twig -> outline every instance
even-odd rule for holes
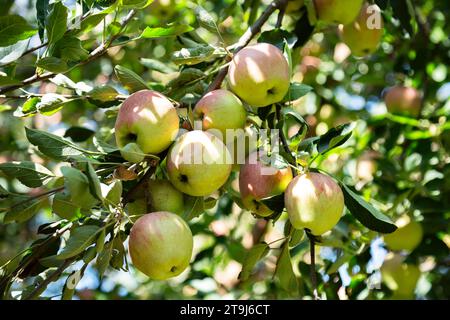
[[[249,44],[252,39],[260,32],[262,27],[267,21],[274,11],[278,9],[282,3],[286,2],[286,0],[275,0],[266,8],[262,14],[253,25],[249,27],[245,33],[241,36],[239,40],[236,44],[226,49],[230,50],[234,49],[234,53],[238,52]],[[219,88],[224,80],[228,72],[228,65],[220,71],[212,82],[208,88],[206,92],[210,92]],[[227,56],[227,63],[232,60],[233,57]]]
[[[282,2],[281,0],[279,7],[279,11],[276,24],[275,26],[276,28],[280,28],[282,25],[282,23],[285,13],[288,2],[288,0],[283,0]]]
[[[130,11],[124,19],[121,24],[119,32],[112,36],[107,42],[103,43],[98,47],[92,51],[86,60],[82,61],[74,66],[68,70],[63,73],[65,73],[75,68],[86,64],[96,59],[106,53],[111,43],[119,37],[121,32],[128,23],[133,17],[136,13],[135,9]],[[8,86],[0,88],[0,94],[12,91],[25,86],[54,77],[57,73],[47,72],[41,75],[36,74],[22,81],[20,84]]]
[[[317,280],[315,266],[315,241],[314,236],[307,231],[306,233],[309,239],[310,243],[310,271],[310,275],[313,291],[313,295],[315,300],[320,300],[317,289]]]
[[[71,263],[75,260],[72,258],[64,261],[62,265],[58,267],[58,269],[49,276],[32,291],[28,296],[21,300],[30,300],[35,299],[46,289],[48,285],[63,273],[65,269],[69,267]]]

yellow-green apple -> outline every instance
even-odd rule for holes
[[[318,19],[327,23],[331,23],[348,24],[355,20],[359,13],[363,3],[363,0],[314,0],[314,3]]]
[[[228,80],[229,86],[234,93],[251,106],[258,107],[266,106],[281,101],[288,91],[290,84],[290,73],[288,63],[282,52],[276,46],[266,43],[259,43],[254,45],[246,47],[235,54],[230,64],[228,75]]]
[[[342,191],[338,184],[330,177],[320,173],[311,172],[295,177],[290,183],[285,193],[285,205],[290,221],[294,228],[299,229],[304,228],[310,230],[312,234],[318,236],[332,229],[338,222],[342,215],[344,207],[344,199]]]
[[[148,183],[148,188],[149,204],[152,211],[167,211],[172,212],[178,214],[182,214],[184,209],[184,201],[183,194],[177,189],[167,180],[150,180]]]
[[[227,148],[219,138],[210,133],[198,130],[194,130],[184,134],[174,143],[169,152],[167,160],[167,170],[169,178],[173,185],[182,192],[192,196],[205,196],[210,194],[219,189],[227,180],[231,172],[232,161],[231,156]]]
[[[171,102],[163,95],[157,92],[149,90],[141,90],[128,97],[123,103],[119,110],[115,125],[115,133],[117,146],[122,150],[126,150],[131,149],[131,155],[136,154],[136,150],[145,154],[157,154],[168,148],[177,135],[179,128],[179,119],[176,110]],[[129,152],[122,155],[129,156]],[[133,144],[128,148],[127,144]]]
[[[401,113],[409,113],[413,115],[417,115],[419,113],[422,102],[422,96],[420,92],[414,88],[410,87],[402,86],[398,85],[388,89],[384,97],[385,104],[389,112],[394,113],[400,112]]]
[[[247,114],[242,102],[231,92],[227,90],[219,89],[210,92],[205,95],[199,100],[194,109],[194,118],[197,120],[201,120],[202,126],[202,130],[206,131],[212,129],[220,130],[224,143],[226,140],[227,129],[241,129],[245,127]]]
[[[180,217],[173,213],[160,211],[146,214],[138,219],[133,225],[130,232],[129,243],[129,250],[133,265],[139,270],[151,278],[157,280],[164,280],[178,275],[184,271],[188,266],[192,255],[193,243],[193,237],[190,229],[186,222]]]
[[[282,194],[285,190],[293,177],[291,169],[289,167],[281,169],[278,169],[271,166],[265,152],[261,151],[251,153],[246,160],[245,164],[242,165],[239,176],[239,189],[241,196],[242,202],[246,209],[262,217],[270,216],[274,212],[260,200]]]
[[[393,299],[400,299],[404,300],[409,299],[414,299],[414,294],[416,286],[421,274],[420,269],[416,265],[403,262],[405,258],[397,254],[388,253],[380,270],[381,272],[383,282],[394,292],[392,298]]]
[[[362,8],[358,16],[355,21],[349,24],[345,25],[341,29],[341,34],[343,42],[349,47],[353,55],[358,56],[365,56],[376,51],[380,43],[383,33],[383,27],[384,25],[379,6],[374,5],[370,5],[365,4]]]
[[[384,235],[384,242],[388,248],[395,251],[399,250],[403,250],[412,251],[419,245],[422,240],[423,236],[423,229],[420,223],[417,222],[406,214],[397,219],[395,223],[398,229],[392,233]]]

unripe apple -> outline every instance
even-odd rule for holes
[[[260,200],[282,194],[285,190],[293,177],[290,167],[279,169],[270,166],[270,163],[264,159],[264,152],[252,152],[246,160],[246,163],[241,166],[239,177],[239,190],[242,198],[242,202],[246,209],[262,217],[270,216],[273,212]]]
[[[386,258],[380,270],[381,272],[383,282],[387,285],[388,288],[395,292],[392,297],[394,299],[414,299],[414,293],[416,286],[421,274],[420,269],[416,265],[404,263],[404,259],[402,256],[389,253]]]
[[[205,196],[210,194],[219,189],[227,180],[231,172],[232,161],[231,156],[227,148],[219,138],[209,133],[197,130],[186,133],[179,138],[170,149],[167,160],[167,171],[170,180],[175,187],[182,192],[192,196]]]
[[[318,19],[327,23],[331,23],[348,24],[355,20],[359,13],[362,6],[363,0],[314,0],[314,3]]]
[[[149,90],[141,90],[128,97],[123,103],[119,111],[115,126],[116,143],[120,149],[131,143],[135,143],[144,154],[157,154],[168,148],[176,136],[179,129],[179,119],[176,110],[170,101],[163,95],[157,92]]]
[[[202,130],[206,131],[212,129],[216,129],[220,131],[222,135],[223,141],[226,141],[226,129],[241,129],[245,127],[247,114],[242,102],[231,92],[227,90],[220,89],[209,92],[199,100],[194,109],[194,116],[196,120],[202,120]]]
[[[420,223],[417,222],[407,215],[405,214],[398,219],[395,223],[398,229],[392,233],[384,235],[384,241],[388,248],[395,251],[399,250],[403,250],[412,251],[419,245],[422,240],[423,236],[423,229]]]
[[[413,115],[417,115],[419,113],[422,101],[422,96],[420,92],[414,88],[410,87],[400,86],[395,86],[389,89],[388,89],[384,97],[385,104],[389,112],[394,113],[400,112],[401,113],[409,113]]]
[[[129,245],[130,255],[134,266],[149,277],[156,280],[164,280],[178,275],[184,271],[188,266],[192,255],[193,245],[193,237],[190,229],[186,222],[176,214],[168,212],[153,212],[140,217],[134,224],[130,232]]]
[[[365,4],[362,8],[360,14],[354,22],[343,26],[341,34],[343,42],[350,48],[353,55],[362,57],[367,55],[376,51],[380,43],[383,33],[383,21],[379,7],[375,5],[370,5]]]
[[[148,189],[149,203],[152,211],[167,211],[172,212],[178,214],[182,214],[184,210],[184,203],[183,194],[172,185],[169,181],[165,180],[150,180],[148,183]]]
[[[281,101],[288,91],[290,84],[290,77],[289,66],[286,59],[281,51],[276,46],[266,43],[260,43],[246,47],[238,52],[231,61],[228,73],[228,82],[231,89],[234,93],[251,106],[258,107],[266,106]]]
[[[295,177],[291,182],[285,192],[285,202],[286,208],[290,221],[294,228],[299,229],[304,228],[310,230],[312,234],[318,236],[332,229],[338,222],[342,215],[344,207],[344,199],[342,191],[338,184],[330,177],[320,173],[311,172]]]
[[[135,163],[138,163],[144,160],[145,156],[143,152],[136,143],[132,142],[127,144],[122,148],[121,147],[120,152],[123,158],[127,161]]]

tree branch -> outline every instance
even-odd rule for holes
[[[265,9],[261,16],[257,19],[253,25],[249,27],[245,33],[241,36],[238,42],[234,45],[227,48],[229,50],[234,50],[234,54],[235,54],[248,45],[253,38],[260,32],[263,25],[264,25],[275,10],[279,9],[282,3],[287,2],[286,0],[275,0]],[[218,89],[221,85],[225,78],[228,72],[228,65],[227,67],[222,68],[210,85],[206,91],[209,92]],[[226,62],[232,61],[232,57],[228,56]]]
[[[92,51],[86,60],[80,62],[73,67],[68,70],[63,73],[66,73],[75,68],[86,64],[98,58],[107,52],[108,48],[111,46],[112,42],[120,36],[121,32],[125,27],[131,20],[136,13],[136,10],[131,10],[121,23],[119,32],[112,36],[108,41],[103,43],[98,47]],[[47,72],[40,75],[36,74],[22,81],[20,84],[8,86],[0,88],[0,94],[6,93],[28,85],[54,77],[57,73]]]

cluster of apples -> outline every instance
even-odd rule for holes
[[[149,181],[141,198],[127,204],[128,214],[141,216],[134,223],[130,233],[129,247],[132,260],[135,267],[151,278],[163,280],[178,275],[188,267],[192,255],[193,237],[188,225],[181,216],[184,210],[184,194],[199,197],[207,196],[219,190],[228,179],[236,161],[232,156],[222,134],[228,129],[241,129],[246,126],[247,112],[243,102],[252,107],[258,108],[279,102],[285,97],[290,85],[290,75],[287,60],[278,48],[268,43],[259,43],[246,47],[235,54],[230,64],[227,79],[229,90],[220,89],[209,92],[200,99],[193,110],[194,117],[201,121],[203,130],[185,130],[179,126],[180,121],[176,109],[169,99],[160,93],[149,90],[143,90],[135,93],[125,100],[119,111],[115,126],[116,142],[124,159],[133,163],[142,162],[148,154],[166,157],[165,168],[167,179]],[[248,149],[248,156],[240,166],[239,185],[243,205],[256,216],[267,217],[273,213],[261,200],[285,193],[285,205],[292,225],[296,228],[305,228],[315,235],[320,235],[334,227],[342,215],[344,204],[343,194],[337,183],[326,175],[310,172],[294,177],[291,168],[277,169],[265,160],[268,153],[263,150],[253,151]],[[195,161],[198,155],[201,161]]]

